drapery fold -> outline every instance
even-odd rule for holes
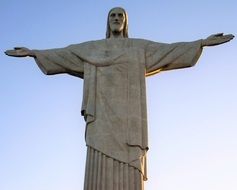
[[[109,157],[102,153],[88,146],[87,153],[86,167],[85,171],[84,190],[144,190],[144,184],[142,174],[139,170],[131,166],[126,163],[120,162],[114,159]]]

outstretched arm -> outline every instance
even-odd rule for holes
[[[222,32],[218,34],[215,34],[208,37],[208,38],[191,42],[182,42],[170,44],[165,44],[153,42],[149,42],[146,48],[146,77],[157,73],[161,71],[176,69],[190,67],[195,65],[201,54],[203,47],[208,46],[213,46],[222,44],[228,42],[234,38],[234,35],[230,34],[224,36]]]
[[[210,36],[203,40],[202,41],[202,47],[209,46],[214,46],[222,44],[228,42],[234,38],[234,35],[230,34],[225,35],[222,33],[217,33],[219,34],[214,34]]]
[[[36,57],[35,53],[31,50],[25,47],[16,47],[12,50],[6,50],[5,53],[6,55],[16,57],[24,57],[28,56],[32,57]]]
[[[5,51],[5,54],[9,56],[18,57],[25,57],[29,56],[34,58],[36,62],[39,67],[45,74],[50,75],[55,74],[66,73],[79,77],[83,78],[84,66],[83,61],[81,60],[79,56],[75,55],[73,48],[69,46],[65,48],[50,49],[46,50],[31,50],[25,47],[15,47],[14,49]]]

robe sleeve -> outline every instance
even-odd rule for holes
[[[73,48],[76,48],[72,46],[69,46],[65,48],[50,49],[48,50],[33,50],[35,54],[35,60],[37,64],[43,73],[47,75],[52,75],[56,74],[65,73],[76,76],[82,78],[83,78],[84,68],[83,60],[76,54],[74,53]]]
[[[145,52],[146,66],[146,74],[147,76],[155,74],[161,71],[190,67],[195,65],[200,56],[202,51],[201,40],[197,40],[199,41],[189,42],[182,42],[170,44],[159,43],[155,42],[149,42],[146,46]]]

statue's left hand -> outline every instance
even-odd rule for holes
[[[234,38],[235,36],[231,34],[225,35],[222,34],[224,33],[217,33],[219,34],[214,34],[210,36],[202,41],[202,46],[213,46],[221,44],[228,42]]]

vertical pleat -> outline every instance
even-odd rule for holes
[[[91,156],[90,157],[90,152],[89,147],[87,151],[86,164],[85,174],[84,185],[84,190],[88,189],[89,174],[88,170],[89,172],[90,168],[89,170],[89,160]]]
[[[101,169],[102,167],[102,173],[101,186],[101,190],[104,190],[102,189],[107,190],[105,189],[106,185],[106,156],[104,155],[102,155],[102,164]],[[99,188],[98,190],[100,190]]]
[[[119,162],[117,161],[112,162],[114,163],[113,166],[113,174],[114,172],[113,179],[113,186],[114,186],[113,190],[119,190]]]
[[[134,168],[130,167],[129,168],[129,190],[135,190],[135,185],[134,182],[135,184],[134,179]]]
[[[144,190],[143,181],[143,176],[140,171],[133,167],[132,167],[125,163],[123,163],[113,159],[90,147],[88,147],[87,154],[85,175],[84,190]]]
[[[102,165],[103,167],[102,163],[102,159],[101,152],[98,152],[98,169],[97,173],[96,186],[96,190],[99,189],[100,189],[101,184],[102,170]]]
[[[135,168],[136,173],[135,171],[135,183],[136,181],[135,185],[135,189],[140,189],[138,190],[143,189],[143,180],[140,180],[144,178],[143,177],[141,173],[136,169]]]
[[[113,190],[113,173],[114,175],[113,168],[113,159],[108,157],[107,157],[107,161],[106,172],[106,184],[107,182],[106,190]]]
[[[88,189],[91,190],[92,190],[92,186],[93,182],[92,184],[93,180],[93,169],[94,171],[93,165],[94,151],[94,150],[90,148],[90,152],[89,165],[89,174]]]
[[[98,151],[94,151],[93,166],[93,172],[92,176],[93,174],[92,185],[92,190],[96,190],[97,177],[98,167]]]
[[[129,176],[128,172],[129,174],[128,170],[129,170],[128,164],[124,164],[124,169],[123,174],[124,172],[124,179],[123,177],[124,181],[124,185],[123,183],[124,190],[129,190]]]
[[[124,181],[124,163],[119,163],[119,190],[124,190],[124,185],[123,187]]]

